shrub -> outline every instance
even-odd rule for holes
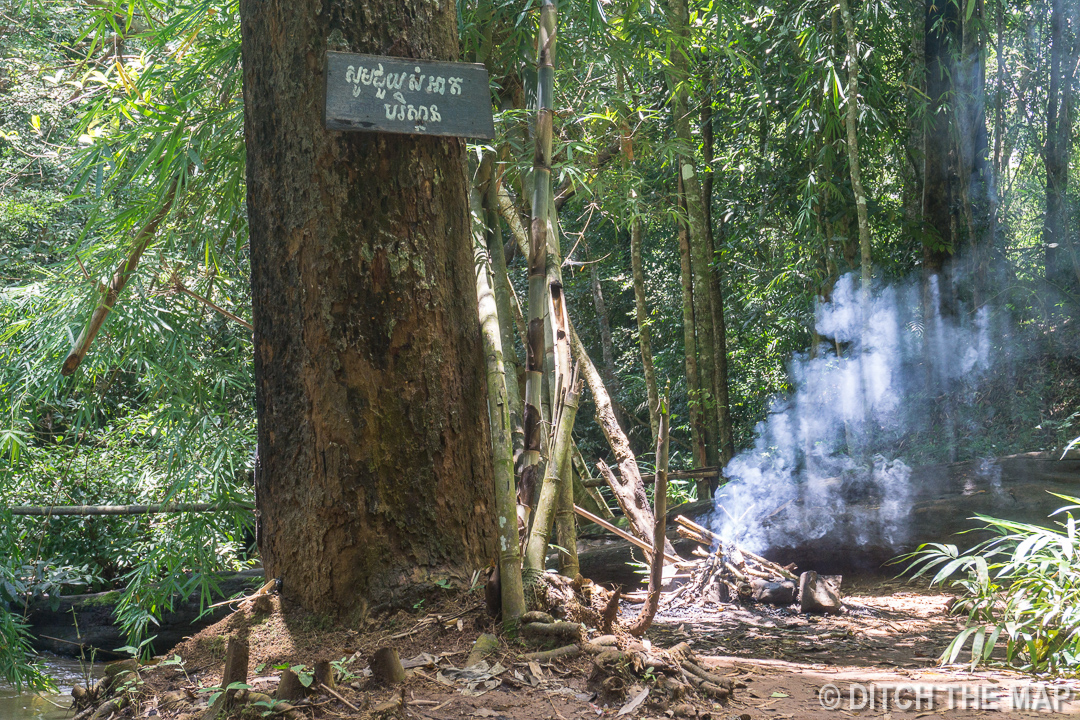
[[[1073,512],[1080,507],[1080,498],[1057,495],[1071,504],[1057,510],[1052,516],[1065,516],[1051,528],[978,515],[977,519],[985,522],[985,529],[998,535],[961,555],[954,544],[925,544],[904,558],[912,561],[906,570],[917,577],[937,569],[930,585],[947,584],[963,591],[952,612],[967,613],[967,627],[956,636],[939,659],[944,664],[955,662],[970,640],[970,667],[992,662],[992,654],[1000,639],[1005,639],[1004,663],[1032,672],[1055,671],[1080,665],[1080,544]]]

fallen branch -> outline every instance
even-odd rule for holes
[[[618,527],[609,523],[576,505],[574,509],[576,513],[605,529],[628,541],[641,549],[651,554],[653,550],[652,546]],[[665,552],[664,558],[673,563],[677,563],[682,562],[682,559],[676,555]]]
[[[599,373],[591,360],[574,328],[571,324],[569,328],[574,354],[577,358],[594,400],[596,418],[618,463],[620,479],[616,479],[609,468],[605,474],[616,500],[630,524],[631,529],[640,539],[651,542],[655,520],[642,482],[635,455],[625,434],[617,422],[608,392]],[[674,554],[674,550],[665,537],[665,553]],[[598,466],[603,472],[607,466],[600,462]]]
[[[357,713],[361,712],[359,708],[352,704],[336,691],[329,687],[324,683],[320,683],[320,687],[344,704],[352,710]]]

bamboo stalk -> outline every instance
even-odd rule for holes
[[[575,505],[574,509],[575,513],[585,518],[651,554],[654,551],[651,545],[600,518],[584,509]],[[679,563],[683,560],[675,555],[665,552],[664,558],[673,563]]]
[[[526,396],[523,416],[524,438],[523,467],[518,499],[530,508],[538,478],[541,459],[542,390],[544,370],[543,366],[547,348],[545,324],[549,288],[546,271],[549,222],[549,200],[551,193],[551,151],[552,143],[555,34],[556,12],[553,0],[542,0],[537,40],[538,72],[531,229],[528,263],[529,303],[528,341],[526,351]]]
[[[491,434],[497,520],[499,528],[499,569],[503,618],[505,622],[514,623],[525,611],[520,558],[518,550],[518,524],[514,472],[514,459],[510,410],[500,322],[495,294],[493,289],[485,217],[478,190],[474,186],[470,188],[470,202],[473,218],[476,288],[482,339],[486,360],[489,418]]]
[[[871,243],[866,194],[861,177],[857,128],[858,104],[858,46],[855,27],[847,0],[838,0],[847,42],[847,67],[848,71],[847,92],[847,104],[845,119],[850,178],[855,196],[860,243],[861,287],[864,298],[868,297],[872,271],[871,262]]]
[[[142,255],[153,238],[159,226],[171,210],[179,182],[179,178],[175,178],[165,196],[162,205],[146,224],[144,224],[136,236],[133,249],[126,260],[118,267],[87,324],[74,344],[61,369],[62,376],[69,376],[77,369],[94,339],[131,276],[136,270]]]
[[[11,515],[29,516],[123,516],[191,512],[195,513],[208,512],[224,512],[234,510],[253,510],[252,505],[244,503],[168,503],[166,504],[144,505],[139,504],[127,505],[58,506],[15,506],[8,508]]]
[[[497,210],[497,196],[500,179],[494,176],[493,170],[489,169],[489,176],[482,199],[485,213],[488,253],[495,282],[494,292],[501,338],[510,421],[512,444],[515,461],[524,450],[524,432],[522,422],[522,402],[518,378],[519,359],[515,349],[515,319],[513,313],[516,296],[508,278],[503,248],[502,232]],[[485,156],[485,162],[493,163],[493,154]]]

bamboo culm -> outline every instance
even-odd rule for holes
[[[539,478],[542,442],[542,407],[543,367],[546,350],[545,316],[549,301],[546,271],[549,216],[549,201],[551,193],[551,163],[556,9],[553,0],[542,0],[537,42],[538,68],[537,108],[535,135],[535,147],[532,178],[533,190],[531,230],[528,264],[529,295],[526,358],[526,388],[523,418],[524,434],[523,467],[519,489],[519,503],[530,507]]]
[[[515,497],[514,468],[510,415],[498,311],[492,280],[487,240],[486,218],[478,191],[473,185],[470,189],[470,203],[473,221],[476,286],[481,333],[485,356],[498,534],[501,605],[504,622],[514,623],[525,611],[519,551],[517,505]]]

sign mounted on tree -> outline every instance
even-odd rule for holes
[[[491,139],[494,135],[488,75],[483,65],[334,52],[327,52],[325,126],[329,130],[364,131],[465,137]]]

